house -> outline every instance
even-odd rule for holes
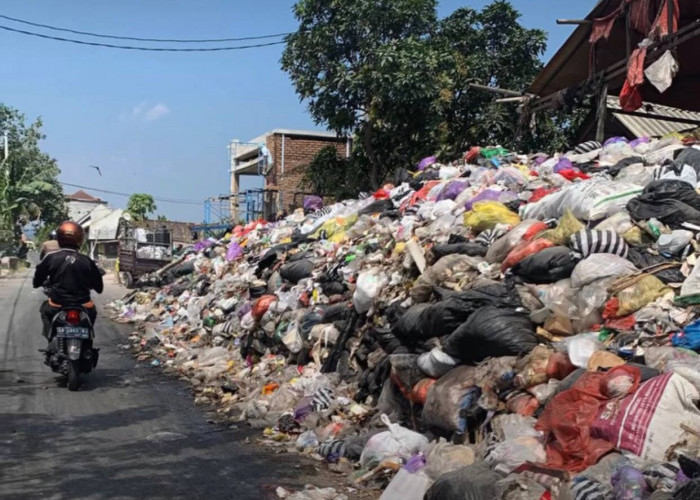
[[[250,140],[249,142],[232,141],[230,145],[231,165],[231,205],[232,219],[237,222],[241,211],[241,203],[245,203],[245,210],[250,212],[252,204],[257,217],[269,218],[279,210],[290,211],[301,205],[304,195],[313,193],[304,193],[300,185],[306,168],[317,153],[327,146],[334,147],[342,157],[349,157],[353,140],[330,132],[278,129],[274,129]],[[262,176],[264,180],[264,188],[251,203],[250,196],[241,201],[240,182],[240,175]]]
[[[588,130],[595,139],[601,141],[610,135],[607,129],[611,114],[618,123],[623,115],[628,125],[634,123],[637,131],[648,132],[641,124],[652,126],[651,132],[657,128],[658,122],[673,122],[672,129],[698,127],[697,113],[690,115],[677,112],[681,110],[700,112],[700,94],[696,91],[700,74],[700,60],[697,56],[700,50],[700,3],[695,0],[600,0],[584,20],[564,21],[578,26],[546,65],[523,97],[523,110],[528,114],[545,113],[566,103],[579,106],[583,97],[592,97],[592,118],[596,124]],[[678,71],[670,77],[670,87],[664,89],[652,83],[642,71],[659,62],[669,68],[668,62],[671,55],[678,64]],[[625,99],[610,101],[608,96],[621,96]]]
[[[110,208],[106,205],[98,205],[89,213],[77,221],[85,231],[88,248],[88,252],[91,258],[96,259],[116,259],[118,255],[118,232],[119,222],[124,212],[123,210]]]
[[[80,190],[72,194],[66,196],[66,203],[70,220],[79,221],[89,214],[98,206],[106,206],[107,202],[93,196],[82,190]]]

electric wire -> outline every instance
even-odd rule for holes
[[[50,40],[72,43],[82,45],[118,49],[140,51],[165,52],[211,52],[230,51],[273,46],[287,43],[285,41],[281,41],[235,46],[196,48],[173,48],[145,47],[111,44],[85,41],[48,35],[17,29],[2,25],[0,25],[0,29],[7,31]]]
[[[62,185],[65,186],[88,190],[101,193],[129,197],[133,194],[101,189],[74,184],[71,183],[61,182]],[[204,201],[184,200],[172,199],[164,198],[160,198],[154,197],[154,201],[165,203],[188,205],[193,205],[200,206],[204,204]]]
[[[59,27],[20,19],[0,14],[0,18],[23,24],[41,28],[70,33],[101,38],[150,42],[177,43],[216,43],[266,39],[282,37],[291,34],[290,32],[274,34],[231,38],[195,39],[178,39],[156,38],[148,38],[136,37],[102,34]]]

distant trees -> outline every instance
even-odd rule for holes
[[[127,210],[135,220],[142,221],[146,219],[149,214],[155,212],[157,209],[153,196],[149,194],[141,193],[135,193],[128,199]]]
[[[40,119],[28,124],[24,115],[15,109],[0,103],[0,137],[7,131],[9,154],[5,158],[4,141],[0,140],[0,230],[11,233],[14,240],[19,240],[24,225],[29,222],[38,222],[48,225],[54,226],[67,218],[67,212],[61,185],[58,180],[60,171],[55,160],[41,150],[39,143],[45,137],[41,131],[42,123]]]

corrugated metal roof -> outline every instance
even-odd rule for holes
[[[621,109],[619,99],[615,97],[608,97],[608,109],[612,111],[613,116],[635,136],[640,137],[646,136],[651,137],[661,137],[676,132],[697,128],[698,125],[681,121],[670,121],[623,114],[613,111]],[[639,113],[650,113],[670,118],[675,118],[700,121],[700,112],[693,112],[656,104],[645,103],[643,107],[636,111]]]

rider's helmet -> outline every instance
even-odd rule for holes
[[[60,247],[65,248],[79,249],[83,243],[84,237],[84,231],[80,225],[72,221],[65,221],[58,228],[56,238]]]

